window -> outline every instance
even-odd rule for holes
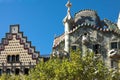
[[[7,62],[19,62],[19,55],[14,56],[16,55],[8,55],[7,58]]]
[[[111,68],[118,68],[118,63],[116,61],[112,60],[111,61]]]
[[[76,46],[72,46],[72,50],[76,50]]]
[[[15,55],[12,55],[12,62],[15,62]]]
[[[2,69],[0,69],[0,75],[2,75]]]
[[[118,42],[119,50],[120,48],[120,42]]]
[[[98,54],[100,49],[100,45],[99,44],[95,44],[94,46],[93,44],[93,50],[95,54]]]
[[[20,71],[17,67],[15,70],[15,74],[18,75],[19,75],[19,71]]]
[[[84,33],[85,36],[87,36],[87,33]]]
[[[24,74],[28,75],[29,73],[29,69],[27,68],[24,69]]]
[[[111,45],[111,49],[117,49],[117,42],[112,42]]]
[[[10,74],[10,69],[7,69],[6,72],[6,74]]]
[[[7,62],[11,62],[11,56],[9,54],[7,57]]]
[[[16,55],[16,62],[19,62],[19,55]]]

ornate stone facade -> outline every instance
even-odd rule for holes
[[[94,52],[97,56],[98,54],[102,56],[103,60],[109,68],[110,67],[120,68],[118,63],[120,59],[120,30],[119,28],[120,26],[116,24],[118,23],[114,23],[107,19],[101,20],[96,11],[87,9],[86,10],[82,10],[76,13],[74,17],[73,18],[70,14],[70,11],[67,12],[67,16],[66,16],[64,20],[65,28],[65,32],[61,35],[57,37],[54,39],[53,48],[52,54],[54,55],[58,55],[60,56],[64,55],[65,52],[68,53],[69,55],[69,51],[68,51],[70,48],[74,49],[74,50],[78,48],[82,51],[83,57],[86,53],[86,51]],[[66,18],[68,16],[70,16],[70,18]],[[66,35],[68,38],[69,35],[69,40],[67,37],[66,39]],[[70,7],[68,6],[68,10],[69,9]],[[70,3],[69,1],[67,4]],[[68,47],[66,49],[66,46]],[[65,51],[67,49],[67,51],[67,52]],[[119,19],[118,22],[120,21]],[[68,44],[69,42],[69,46]],[[67,32],[67,35],[66,34]],[[67,45],[66,44],[67,42]]]
[[[23,32],[19,32],[19,25],[11,25],[10,28],[10,32],[8,33],[6,33],[6,37],[2,39],[2,41],[0,45],[0,76],[2,73],[13,74],[11,73],[18,74],[22,73],[24,74],[28,74],[29,69],[34,67],[37,64],[39,56],[39,52],[35,51],[35,47],[31,46],[31,42],[29,41],[27,41],[27,37],[23,36]]]

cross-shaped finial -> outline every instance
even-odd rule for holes
[[[68,0],[68,3],[67,1],[66,7],[70,8],[72,5],[70,2],[70,0]]]

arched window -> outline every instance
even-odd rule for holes
[[[16,55],[16,62],[19,62],[19,55]]]
[[[15,62],[15,55],[12,55],[12,62]]]
[[[7,57],[7,62],[11,62],[11,56],[9,54]]]
[[[6,70],[6,74],[10,74],[11,72],[10,71],[12,70],[8,69]]]

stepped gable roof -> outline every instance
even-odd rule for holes
[[[81,25],[83,23],[92,23],[90,24],[94,25],[98,26],[100,21],[99,17],[98,16],[96,11],[89,9],[85,9],[80,11],[76,13],[75,14],[74,19],[75,25]]]
[[[32,59],[36,59],[37,60],[39,56],[40,58],[40,53],[39,52],[35,50],[35,47],[31,45],[31,41],[27,41],[27,37],[25,36],[23,36],[23,32],[20,32],[19,29],[19,25],[18,24],[16,25],[10,25],[10,32],[8,33],[6,33],[6,37],[4,38],[2,38],[2,42],[0,44],[0,54],[2,50],[3,52],[5,50],[5,46],[9,45],[9,41],[12,40],[13,40],[13,36],[15,35],[16,36],[16,40],[19,40],[20,41],[20,45],[21,45],[25,46],[23,48],[26,50],[28,50],[28,54],[32,55]],[[12,47],[12,46],[11,45],[11,47]]]

